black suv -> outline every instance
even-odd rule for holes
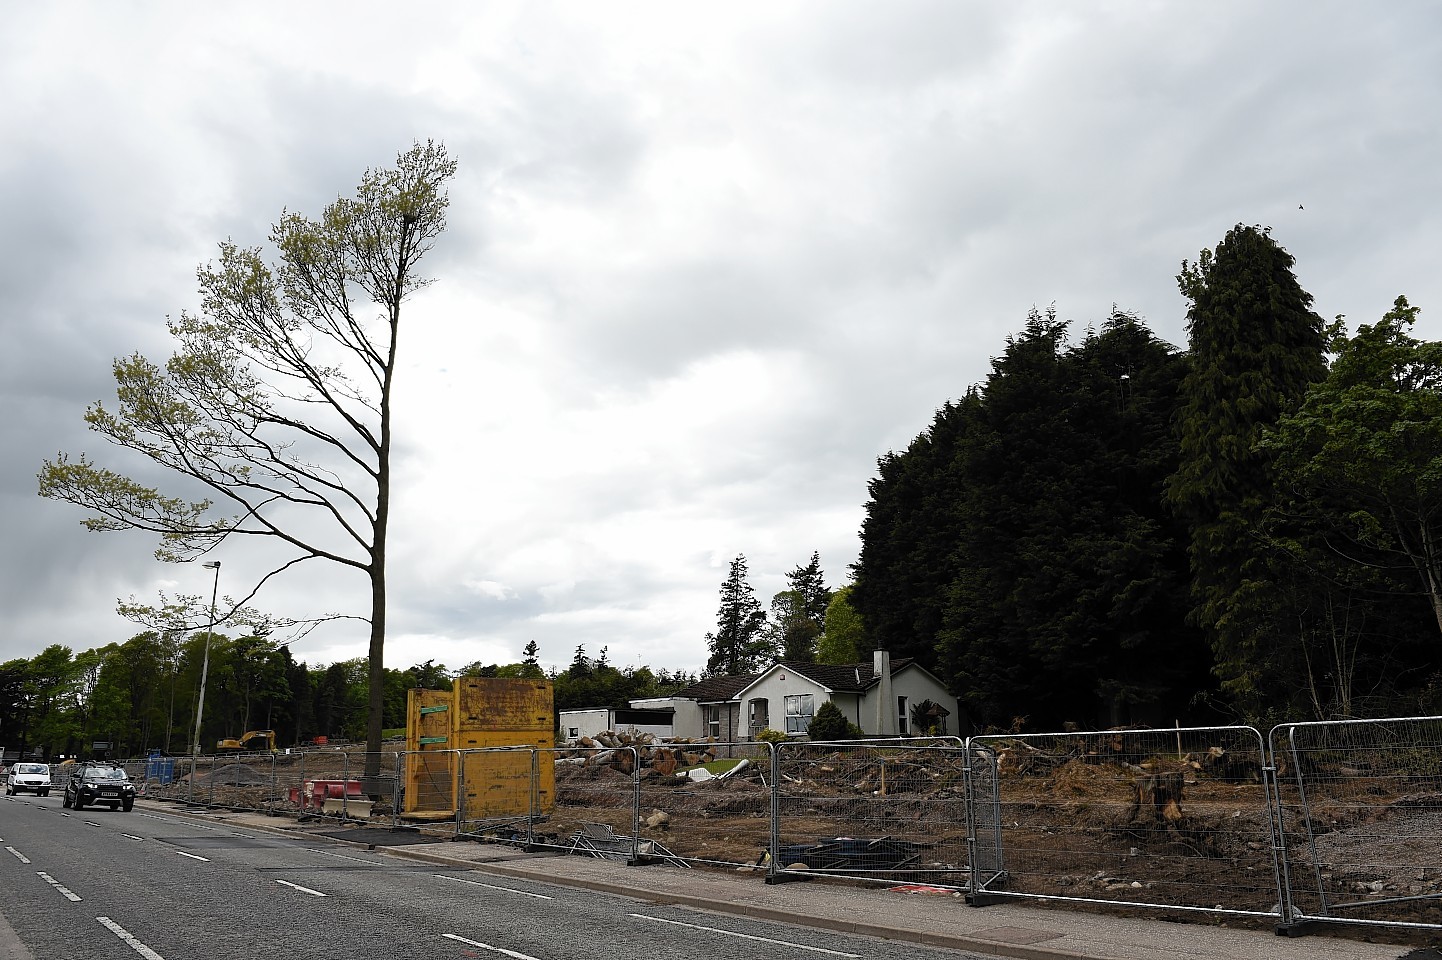
[[[79,810],[90,804],[109,805],[112,810],[120,808],[128,812],[134,807],[135,789],[122,768],[108,764],[85,763],[78,766],[69,777],[64,790],[63,807]]]

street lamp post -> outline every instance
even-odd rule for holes
[[[215,570],[212,599],[210,611],[210,622],[205,642],[192,749],[192,780],[196,761],[201,749],[200,738],[208,672],[208,662],[211,639],[216,623],[216,600],[218,592],[218,578],[221,565],[220,561],[213,561],[202,564],[207,569]]]

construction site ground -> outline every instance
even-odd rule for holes
[[[377,827],[358,829],[320,820],[303,823],[259,813],[189,807],[146,799],[139,805],[240,828],[303,838],[328,837],[338,843],[374,844],[377,854],[556,885],[581,887],[647,902],[676,904],[712,912],[759,918],[1006,957],[1058,960],[1065,958],[1095,958],[1099,960],[1172,960],[1183,953],[1194,960],[1307,960],[1323,955],[1333,960],[1391,960],[1440,956],[1427,949],[1328,936],[1282,939],[1269,930],[1215,924],[1187,927],[1157,919],[1074,912],[1010,903],[979,908],[967,906],[959,895],[943,892],[912,892],[892,887],[826,881],[767,884],[759,873],[712,869],[683,870],[662,865],[632,866],[612,860],[566,855],[556,851],[528,853],[514,846],[432,837],[396,846],[384,837],[392,831]]]
[[[997,788],[994,829],[1005,838],[1005,892],[1068,898],[1003,905],[1084,926],[1097,916],[1194,925],[1190,940],[1224,929],[1270,934],[1276,922],[1244,913],[1276,913],[1278,900],[1265,791],[1245,770],[1207,770],[1197,763],[1154,767],[1057,754],[1043,759],[1028,754],[1026,768],[1010,770]],[[914,849],[914,855],[869,884],[828,878],[805,889],[915,890],[912,899],[960,898],[955,889],[966,884],[967,822],[958,760],[938,754],[925,762],[892,753],[857,755],[822,752],[785,765],[780,796],[781,843],[787,851],[830,838],[879,838]],[[640,770],[638,819],[632,806],[638,787],[628,763],[589,761],[557,764],[554,807],[534,825],[528,838],[555,850],[588,824],[602,825],[710,869],[686,871],[688,884],[716,874],[753,892],[741,900],[770,897],[762,867],[771,840],[770,768],[760,763],[729,777],[698,782],[648,767]],[[1442,867],[1434,857],[1442,830],[1442,794],[1415,792],[1416,782],[1375,777],[1364,780],[1337,779],[1315,795],[1314,828],[1326,824],[1312,848],[1298,818],[1288,817],[1285,842],[1305,874],[1314,848],[1329,902],[1360,901],[1374,919],[1435,924],[1442,920]],[[245,757],[198,776],[194,790],[219,806],[302,813],[272,795],[267,763],[247,777]],[[523,819],[463,822],[471,842],[457,846],[497,862],[530,862],[512,852],[527,830]],[[1326,925],[1324,934],[1424,948],[1438,939],[1426,929]],[[416,825],[436,843],[459,832],[453,821]],[[373,827],[390,826],[391,812],[383,803],[371,811]],[[564,872],[613,871],[615,866],[586,868],[570,856]],[[323,820],[299,827],[354,830],[356,825]],[[182,797],[192,786],[178,782],[163,792]],[[675,867],[658,867],[664,877],[677,876]],[[1310,874],[1299,877],[1303,898],[1310,880]],[[803,872],[804,862],[779,864]],[[971,911],[984,917],[998,906]]]

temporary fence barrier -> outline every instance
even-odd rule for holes
[[[638,834],[642,839],[642,853],[671,863],[704,864],[729,867],[762,865],[771,837],[773,745],[764,741],[706,742],[654,744],[638,748]]]
[[[1289,923],[1295,933],[1314,923],[1369,924],[1436,929],[1442,926],[1442,717],[1426,717],[1285,724],[1272,729],[1270,741],[1278,774],[1280,841],[1284,849],[1284,889]]]
[[[336,749],[127,761],[126,768],[148,796],[196,804],[439,829],[534,848],[574,850],[636,863],[760,865],[770,881],[830,875],[871,882],[918,883],[967,891],[973,904],[1020,898],[1275,918],[1284,932],[1301,932],[1315,922],[1442,928],[1442,717],[1280,724],[1265,740],[1254,728],[1238,726],[840,742],[655,743],[612,748],[485,748],[362,755]]]
[[[639,784],[640,752],[634,747],[554,747],[535,749],[536,763],[540,769],[549,763],[554,771],[554,803],[550,813],[538,813],[533,816],[529,845],[537,849],[581,849],[594,854],[635,863],[641,858]]]
[[[464,749],[458,752],[456,792],[457,799],[456,834],[528,842],[536,818],[544,813],[548,803],[547,790],[541,785],[535,748],[523,746]]]
[[[982,736],[968,741],[973,751],[985,751],[997,783],[1001,860],[988,881],[979,870],[971,897],[979,905],[1005,896],[1272,917],[1281,917],[1279,872],[1274,844],[1266,750],[1261,735],[1251,727],[1210,727],[1078,733]],[[983,824],[977,815],[978,842]]]
[[[777,745],[773,782],[774,796],[770,878],[825,875],[888,883],[908,882],[964,888],[969,874],[965,746],[955,738],[918,744],[914,741],[785,742]]]
[[[968,891],[974,898],[978,891],[1000,888],[1005,880],[1005,862],[1002,848],[1000,782],[996,752],[986,745],[967,742],[965,746],[964,775],[966,788]]]

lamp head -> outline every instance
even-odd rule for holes
[[[212,561],[210,562],[205,562],[202,566],[207,569],[218,569],[222,566],[220,561]]]

